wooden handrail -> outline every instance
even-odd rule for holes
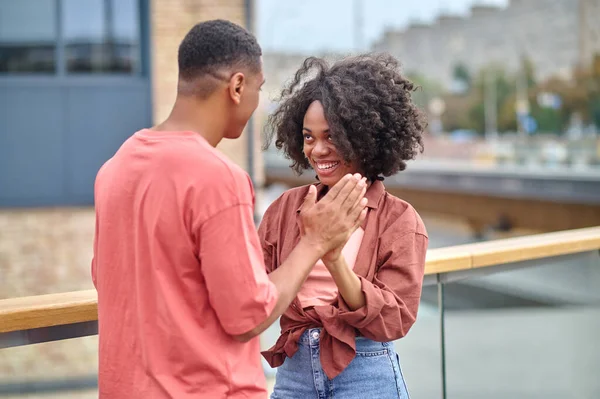
[[[429,250],[427,254],[426,275],[433,275],[441,273],[449,273],[510,263],[572,254],[600,249],[600,227],[587,228],[497,240]],[[0,300],[0,333],[69,324],[97,320],[97,298],[95,290],[80,291]]]
[[[61,325],[97,320],[97,299],[96,290],[85,290],[81,291],[32,296],[0,300],[0,333],[6,332]]]
[[[600,226],[594,227],[502,239],[429,250],[427,254],[426,274],[433,274],[454,272],[468,269],[479,268],[516,262],[572,254],[600,249]]]

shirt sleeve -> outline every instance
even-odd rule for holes
[[[277,249],[279,229],[278,228],[278,220],[279,208],[281,197],[276,200],[268,207],[263,216],[258,229],[258,234],[263,253],[265,268],[267,273],[273,272],[278,266]]]
[[[417,232],[404,232],[399,236],[399,231],[403,227],[392,225],[381,238],[381,244],[378,253],[378,270],[371,282],[360,276],[361,288],[366,300],[366,305],[353,312],[338,294],[339,316],[343,321],[357,329],[365,337],[381,342],[395,340],[405,336],[416,320],[421,294],[428,240],[427,235]]]
[[[98,234],[99,230],[98,221],[98,216],[96,212],[95,230],[93,244],[93,253],[91,263],[91,275],[93,284],[96,289],[97,289],[97,256],[98,250],[97,252],[98,244]]]
[[[229,206],[201,224],[199,236],[199,257],[208,292],[210,302],[224,330],[231,335],[238,335],[246,333],[256,327],[270,315],[277,301],[278,293],[266,274],[261,249],[253,220],[252,206],[247,204]]]

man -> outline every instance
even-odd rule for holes
[[[277,319],[290,304],[316,261],[332,249],[344,243],[365,217],[365,182],[357,176],[348,176],[317,203],[313,186],[301,211],[302,238],[277,273],[266,276],[261,247],[253,223],[254,190],[246,173],[213,148],[224,138],[238,138],[258,103],[260,86],[264,83],[261,61],[261,50],[254,37],[242,28],[229,22],[218,20],[197,24],[182,41],[178,54],[179,73],[178,94],[170,117],[156,127],[136,132],[98,172],[95,188],[96,228],[92,274],[98,293],[99,325],[99,398],[121,399],[190,398],[266,398],[267,392],[259,356],[258,335]]]

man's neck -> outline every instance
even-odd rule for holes
[[[199,104],[194,102],[197,100],[189,98],[178,98],[168,118],[162,123],[154,127],[153,130],[162,131],[190,131],[195,132],[202,136],[211,146],[216,147],[224,137],[225,133],[225,123],[226,119],[223,115],[223,108],[213,101],[204,101]]]

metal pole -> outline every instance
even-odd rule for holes
[[[353,0],[354,33],[354,48],[357,53],[362,50],[363,42],[363,0]]]
[[[447,399],[446,378],[446,367],[445,344],[445,317],[444,294],[444,285],[441,279],[440,273],[437,276],[438,302],[440,321],[440,355],[441,377],[442,399]]]
[[[254,158],[255,142],[254,118],[251,116],[248,122],[246,135],[247,141],[247,172],[256,191],[256,185],[257,183],[255,169],[255,162]],[[245,0],[245,22],[246,28],[249,32],[254,33],[254,0]],[[255,222],[258,222],[259,217],[255,208],[254,217]]]
[[[111,43],[115,40],[114,19],[114,13],[112,1],[108,0],[104,0],[104,35],[105,35],[104,39],[106,43]]]
[[[101,60],[101,65],[110,69],[117,67],[116,62],[116,47],[115,49],[116,42],[114,24],[114,13],[112,1],[108,0],[104,0],[104,42],[102,50],[100,50]]]
[[[519,61],[519,67],[516,80],[517,122],[518,132],[521,137],[525,137],[527,133],[525,128],[524,121],[519,122],[518,115],[529,116],[528,86],[526,65],[525,64],[525,53],[521,51]]]
[[[55,17],[56,31],[56,57],[55,61],[56,73],[59,77],[65,77],[67,68],[66,67],[65,43],[64,31],[63,6],[62,1],[55,0],[55,7],[56,13]]]
[[[586,57],[585,58],[586,39],[586,35],[585,35],[587,27],[586,18],[586,11],[587,2],[584,0],[580,0],[578,6],[579,16],[578,14],[579,24],[578,47],[579,55],[578,59],[579,65],[582,69],[585,65]]]
[[[486,127],[485,133],[486,141],[496,137],[497,129],[497,104],[496,83],[495,72],[491,66],[489,69],[485,70],[484,94],[484,108]]]

